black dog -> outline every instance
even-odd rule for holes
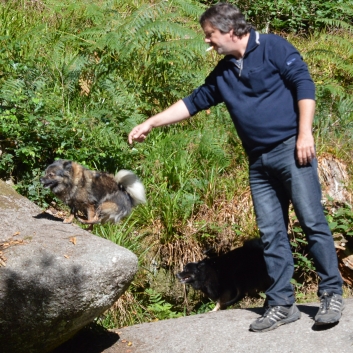
[[[252,295],[259,291],[265,291],[271,286],[271,280],[268,275],[263,255],[263,246],[260,239],[253,239],[245,242],[243,246],[216,257],[206,258],[198,262],[194,262],[186,264],[182,272],[177,273],[177,277],[181,283],[189,284],[196,290],[200,290],[210,298],[217,303],[213,311],[222,310],[239,301],[247,294]]]

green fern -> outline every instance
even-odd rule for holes
[[[316,134],[322,138],[335,137],[341,135],[348,139],[349,132],[348,126],[351,126],[351,119],[350,107],[353,102],[353,62],[352,57],[353,53],[352,44],[352,33],[340,30],[340,34],[331,34],[321,33],[312,36],[309,46],[306,44],[302,51],[305,60],[308,64],[317,88],[317,106],[315,122],[315,126]],[[300,50],[302,45],[303,41],[295,37],[291,37]]]
[[[155,291],[151,289],[146,289],[145,291],[147,295],[148,295],[150,300],[150,304],[148,305],[147,310],[151,312],[157,319],[161,320],[180,317],[181,316],[183,316],[183,313],[178,313],[172,310],[173,306],[164,299],[162,298],[161,294],[160,294]]]

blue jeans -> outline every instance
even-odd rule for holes
[[[317,159],[313,160],[310,164],[300,167],[296,160],[295,155],[296,136],[293,136],[269,151],[250,161],[249,169],[251,190],[257,222],[264,247],[264,256],[268,272],[273,281],[271,286],[266,293],[269,305],[291,305],[295,301],[293,288],[290,282],[294,271],[293,258],[288,238],[289,206],[291,200],[298,220],[306,236],[310,253],[313,258],[317,273],[320,278],[318,293],[319,297],[325,291],[342,295],[342,280],[338,268],[338,263],[332,235],[326,220],[321,202],[321,189],[317,173]]]

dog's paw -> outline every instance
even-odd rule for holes
[[[87,220],[77,216],[77,220],[81,222],[82,224],[86,224],[91,225],[96,224],[101,222],[100,218],[97,216],[92,217],[94,218],[88,219]]]
[[[217,301],[216,306],[210,311],[213,312],[217,311],[222,310],[222,306],[221,306],[220,302]]]
[[[72,223],[72,222],[74,218],[74,214],[71,214],[63,220],[63,223],[68,224]]]

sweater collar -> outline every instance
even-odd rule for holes
[[[247,46],[244,56],[246,56],[249,52],[253,50],[260,45],[260,37],[259,32],[258,32],[253,29],[251,29],[250,34],[249,40]]]
[[[244,59],[248,54],[250,52],[257,48],[260,44],[260,36],[259,32],[258,32],[253,29],[251,29],[249,38],[245,52],[243,58]],[[228,55],[224,57],[226,60],[230,60],[232,61],[236,60],[234,56],[232,55]]]

